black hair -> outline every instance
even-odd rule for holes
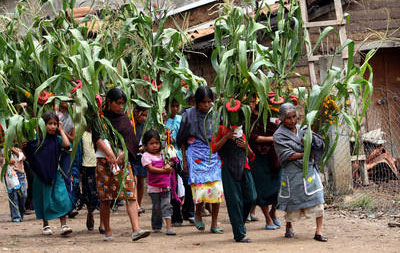
[[[197,105],[201,102],[206,98],[210,98],[212,102],[213,100],[214,102],[214,98],[212,90],[207,86],[199,86],[196,91],[194,96],[196,101],[196,105]]]
[[[44,121],[46,125],[51,119],[55,119],[58,124],[59,122],[59,118],[55,112],[53,111],[49,111],[45,112],[42,116],[42,118]]]
[[[140,112],[146,111],[149,109],[138,105],[137,105],[134,110]]]
[[[153,129],[149,129],[151,130],[146,131],[143,136],[142,139],[143,146],[146,147],[147,143],[153,138],[154,138],[160,142],[161,145],[161,143],[160,136],[158,132]],[[160,148],[161,150],[161,146],[160,144]]]
[[[172,105],[173,102],[176,102],[180,105],[178,100],[176,98],[172,98],[171,103],[170,102],[170,98],[167,98],[166,101],[165,105],[165,109],[169,111],[170,104]]]
[[[106,99],[107,103],[109,104],[122,98],[123,98],[125,103],[127,100],[126,94],[120,89],[118,88],[112,88],[107,92]]]

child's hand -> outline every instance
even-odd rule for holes
[[[163,168],[165,172],[165,174],[169,174],[172,170],[172,167],[168,164],[166,164]]]
[[[58,128],[59,129],[57,129],[59,134],[61,134],[63,130],[62,126],[62,122],[60,121],[59,120]]]

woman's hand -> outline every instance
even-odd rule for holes
[[[229,131],[228,133],[224,135],[224,138],[226,138],[226,140],[233,139],[234,137],[234,132],[233,131]]]
[[[247,145],[247,142],[242,138],[238,138],[234,140],[236,141],[235,142],[238,147],[245,149]]]
[[[124,160],[124,152],[121,152],[118,156],[116,160],[116,163],[119,165],[123,165],[125,161]]]
[[[115,164],[117,160],[113,152],[112,152],[106,157],[107,163],[111,166],[113,164]]]

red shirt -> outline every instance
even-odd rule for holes
[[[216,153],[215,148],[215,143],[222,139],[222,137],[231,132],[232,130],[221,125],[219,126],[219,130],[216,138],[213,138],[215,137],[214,135],[211,143],[211,148],[213,153]],[[254,152],[251,150],[249,146],[248,147],[249,151],[248,153],[248,157],[245,162],[245,168],[249,170],[250,170],[250,167],[248,163],[248,159],[251,161],[253,161],[255,158]],[[243,133],[242,137],[246,142],[246,137]],[[221,166],[222,168],[222,164],[221,162]]]

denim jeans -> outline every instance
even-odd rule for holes
[[[19,182],[21,186],[21,188],[17,190],[12,190],[12,191],[8,193],[10,210],[11,218],[13,220],[18,220],[18,219],[22,221],[24,216],[25,210],[25,203],[27,196],[26,180],[25,175],[24,173],[16,172],[18,176]]]

